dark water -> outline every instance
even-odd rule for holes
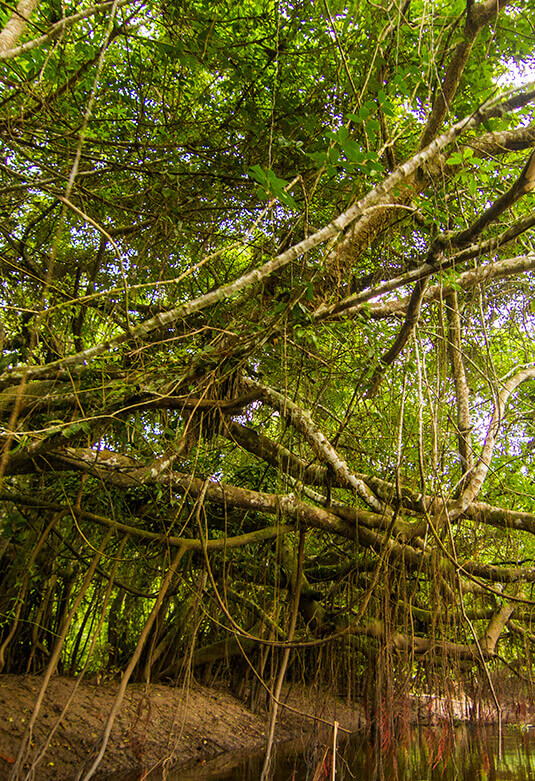
[[[489,727],[463,726],[455,728],[447,726],[412,730],[394,742],[383,736],[380,747],[361,737],[355,737],[338,746],[336,761],[336,781],[355,779],[361,781],[503,781],[535,781],[535,729],[504,727],[500,742],[497,728]],[[278,748],[273,775],[274,781],[331,781],[332,751],[323,745],[313,741],[306,746],[295,744],[284,744]],[[225,755],[204,765],[169,774],[169,781],[258,781],[263,763],[263,754],[252,756]]]

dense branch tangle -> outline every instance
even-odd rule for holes
[[[535,508],[532,500],[534,327],[530,290],[535,266],[533,84],[496,86],[535,23],[535,10],[513,0],[458,4],[385,4],[384,13],[370,3],[351,19],[341,10],[299,6],[215,8],[199,0],[180,13],[169,4],[123,2],[55,8],[44,1],[18,5],[0,37],[5,96],[0,106],[2,222],[0,229],[3,310],[0,390],[1,494],[0,662],[12,672],[101,669],[162,681],[189,673],[226,674],[228,657],[244,650],[261,677],[286,643],[289,676],[317,675],[347,691],[381,702],[380,687],[404,681],[413,664],[444,681],[448,669],[468,677],[501,660],[529,668],[535,555]],[[384,677],[369,659],[384,660]]]

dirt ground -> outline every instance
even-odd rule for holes
[[[265,746],[267,731],[267,713],[252,713],[225,688],[205,688],[193,683],[188,689],[161,685],[130,684],[121,712],[114,725],[106,753],[99,768],[98,779],[133,779],[143,777],[143,773],[157,767],[176,768],[200,766],[219,755],[238,751],[243,755]],[[50,682],[32,737],[29,761],[24,768],[29,769],[59,718],[75,685],[79,684],[73,699],[52,737],[48,749],[35,768],[33,778],[45,781],[73,779],[100,738],[118,686],[117,682],[86,681],[57,677]],[[41,683],[39,677],[0,675],[0,779],[6,779],[15,761],[21,740],[26,730]],[[304,714],[315,714],[329,722],[338,721],[342,729],[354,731],[361,725],[362,713],[326,693],[312,694],[297,686],[291,686],[284,693],[284,701],[298,712],[281,709],[276,735],[278,741],[294,739],[312,731],[317,723]],[[325,737],[330,730],[324,726]]]

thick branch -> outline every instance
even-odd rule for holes
[[[259,390],[267,403],[289,419],[293,426],[303,433],[310,445],[321,460],[329,465],[341,483],[350,488],[377,512],[388,514],[391,510],[378,500],[365,483],[350,470],[345,460],[341,458],[322,432],[315,425],[308,411],[301,408],[285,396],[266,386],[249,380],[244,380],[246,387]]]
[[[238,536],[204,540],[160,534],[119,522],[107,517],[86,511],[74,505],[70,506],[38,499],[22,493],[7,491],[0,491],[0,500],[51,511],[71,514],[76,517],[133,537],[166,546],[200,552],[204,550],[213,551],[223,550],[240,547],[275,539],[294,530],[294,525],[282,524],[273,527],[268,527]]]
[[[384,622],[376,620],[361,624],[352,624],[349,628],[349,634],[353,636],[365,636],[385,641],[391,650],[402,651],[409,651],[417,655],[425,654],[433,650],[437,653],[453,658],[480,662],[481,658],[477,646],[473,644],[458,643],[435,638],[426,638],[392,631],[385,626]]]
[[[420,141],[420,148],[423,148],[429,144],[441,127],[449,111],[470,54],[471,49],[481,30],[495,18],[501,9],[505,7],[509,0],[486,0],[486,2],[478,3],[467,9],[467,16],[462,39],[456,47],[443,80],[439,86],[433,107]]]
[[[479,492],[487,474],[493,454],[497,434],[500,428],[506,405],[511,394],[520,384],[535,377],[535,367],[524,369],[511,377],[505,382],[499,394],[496,406],[487,434],[479,462],[470,476],[467,484],[456,507],[455,514],[457,516],[465,512]]]
[[[322,464],[309,464],[286,448],[254,430],[234,421],[226,420],[221,433],[231,441],[284,473],[305,484],[312,485],[326,485],[329,475],[328,469]],[[337,484],[336,476],[332,475]]]
[[[496,646],[500,636],[508,621],[512,615],[515,609],[515,604],[504,601],[492,617],[485,631],[484,635],[480,639],[480,643],[482,650],[490,655],[495,653]]]
[[[0,59],[6,59],[6,55],[15,45],[28,24],[31,15],[38,6],[41,0],[20,0],[15,10],[0,33]]]
[[[511,130],[495,131],[483,134],[479,138],[470,140],[470,147],[473,148],[477,155],[485,158],[494,157],[513,151],[520,151],[532,147],[535,143],[535,126],[532,122],[532,124]]]
[[[158,476],[153,481],[180,494],[197,498],[205,493],[206,500],[227,507],[239,508],[283,516],[308,528],[314,528],[352,541],[379,554],[387,551],[391,561],[401,559],[408,570],[427,570],[434,573],[437,562],[435,555],[430,551],[417,550],[406,543],[402,543],[364,525],[368,516],[375,520],[377,515],[361,510],[355,510],[356,521],[349,523],[323,508],[315,507],[299,500],[292,494],[283,495],[262,493],[232,486],[212,483],[188,475],[173,472]],[[28,495],[3,490],[0,494],[0,500],[12,502],[37,508],[44,508],[59,512],[64,512],[122,532],[178,548],[201,550],[203,545],[208,545],[208,550],[223,550],[276,538],[280,534],[294,530],[295,526],[283,524],[232,538],[222,538],[205,541],[182,537],[173,537],[161,535],[114,521],[108,518],[84,511],[75,507],[44,501]],[[443,573],[454,577],[455,573],[498,583],[535,582],[535,567],[507,567],[468,561],[454,565],[448,558],[439,558],[439,565]],[[93,467],[79,459],[78,466],[80,470],[105,478],[107,471],[109,483],[120,487],[131,487],[138,484],[131,476]]]

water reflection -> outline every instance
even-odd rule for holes
[[[445,725],[412,730],[394,741],[382,736],[379,746],[362,737],[354,737],[338,747],[336,781],[359,779],[383,781],[517,781],[535,781],[535,730],[504,727],[501,744],[501,758],[497,727],[465,726],[456,727]],[[294,743],[278,746],[273,776],[276,781],[308,781],[331,778],[332,753],[316,741],[311,741],[305,746]],[[168,775],[169,781],[258,781],[264,756],[260,753],[252,756],[227,755],[198,767]]]

